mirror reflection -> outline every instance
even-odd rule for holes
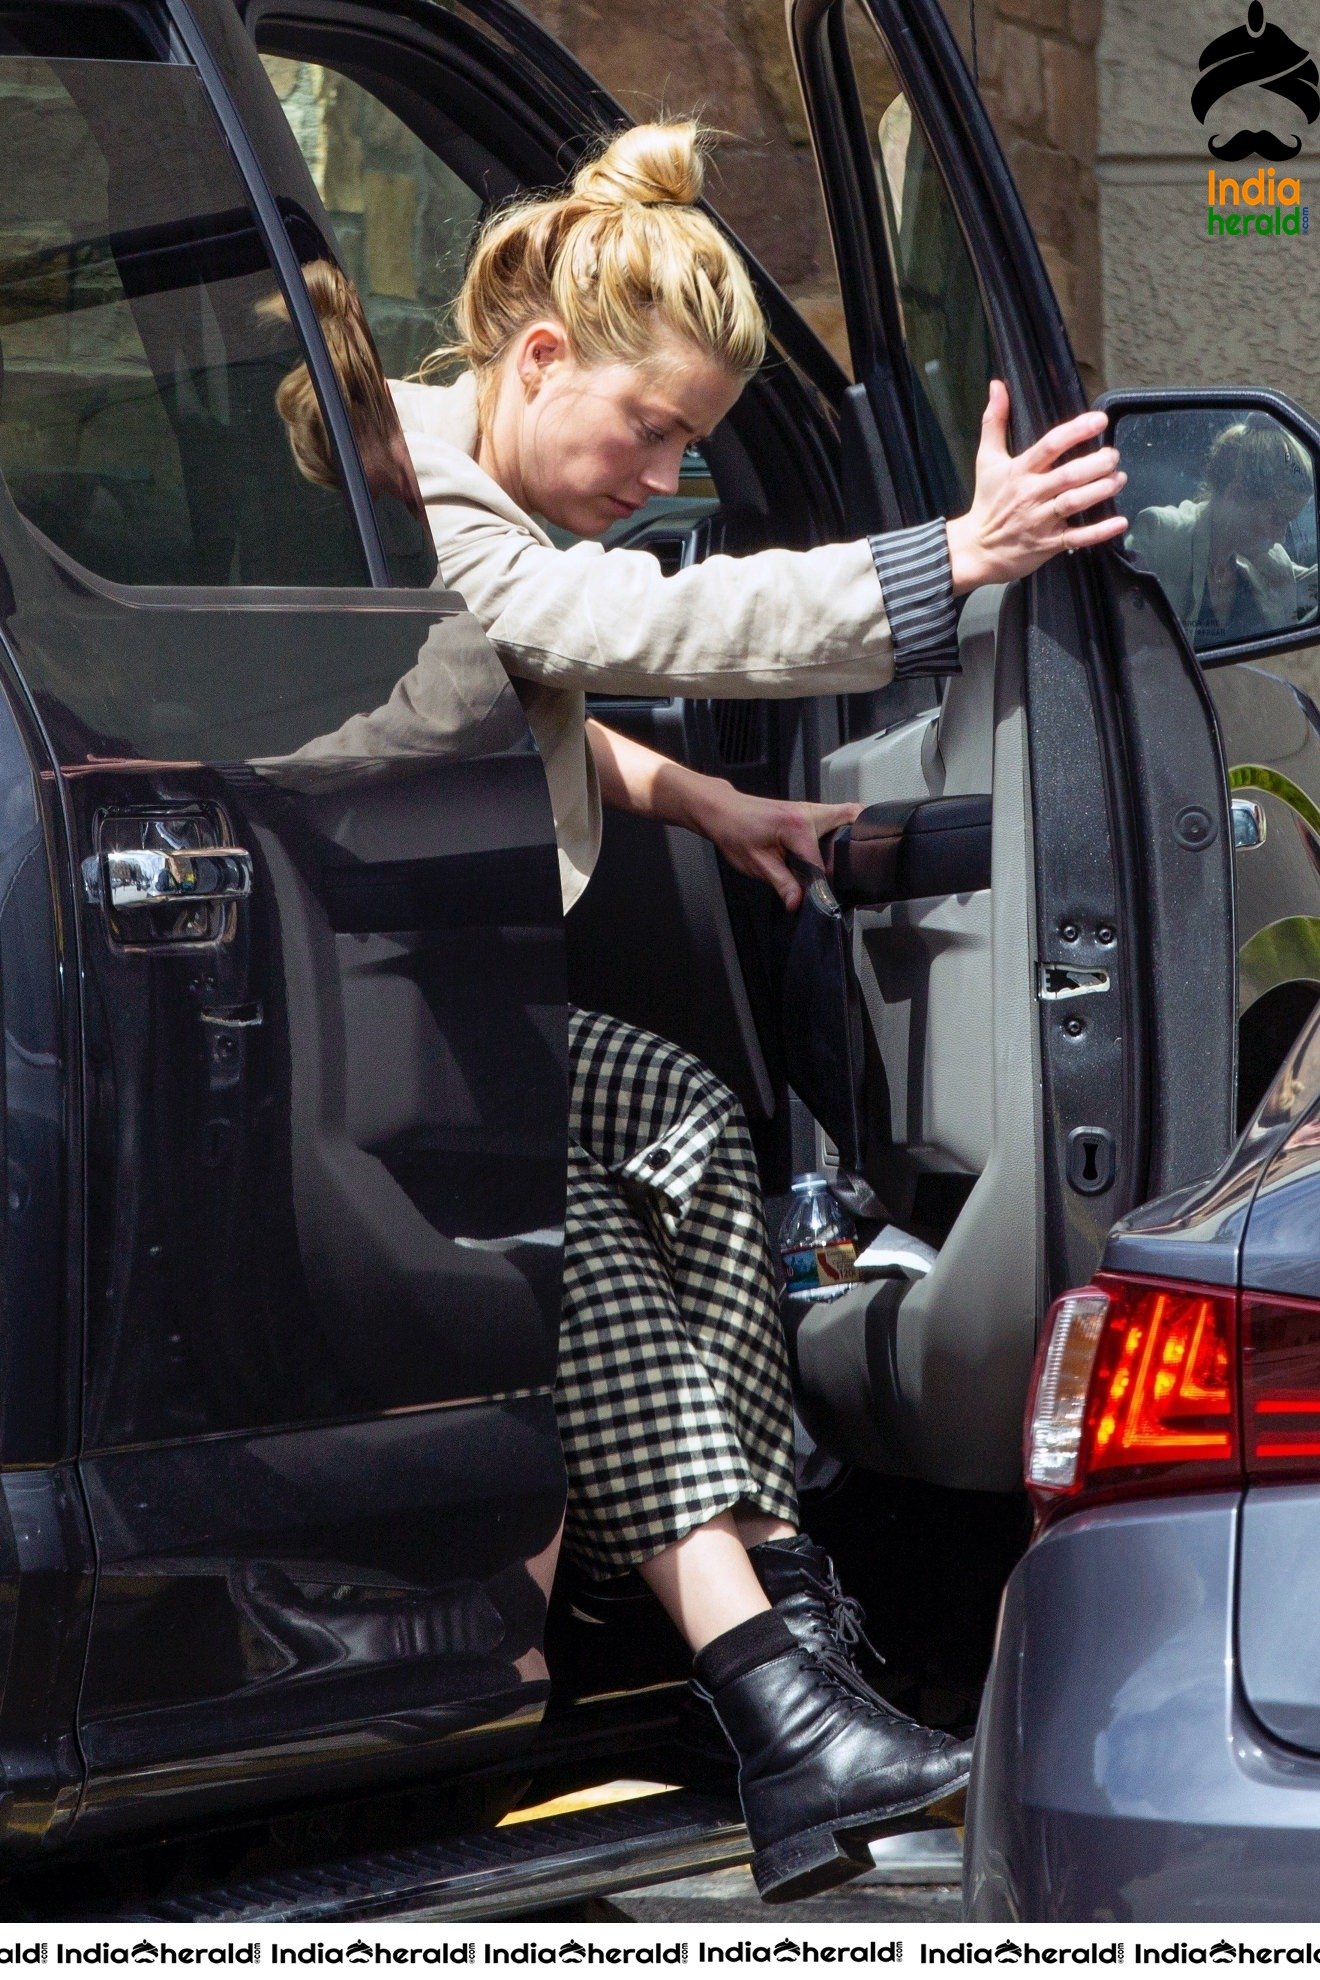
[[[1125,500],[1134,519],[1125,544],[1160,579],[1196,650],[1202,653],[1276,635],[1314,623],[1317,617],[1317,503],[1315,462],[1305,445],[1264,409],[1200,407],[1124,416],[1118,420],[1116,439],[1130,481]]]

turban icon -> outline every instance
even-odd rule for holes
[[[1202,73],[1191,98],[1193,112],[1202,124],[1213,106],[1232,91],[1254,84],[1295,104],[1304,114],[1309,125],[1320,116],[1320,74],[1312,57],[1276,23],[1266,21],[1262,0],[1251,0],[1246,24],[1217,37],[1203,51],[1198,66]],[[1254,155],[1281,160],[1294,158],[1301,149],[1301,138],[1281,139],[1269,130],[1245,130],[1225,138],[1212,138],[1208,147],[1215,156],[1231,161]]]

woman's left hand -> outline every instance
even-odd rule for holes
[[[955,594],[982,585],[1025,577],[1058,552],[1092,546],[1119,538],[1128,527],[1125,518],[1116,516],[1082,524],[1078,519],[1086,512],[1114,499],[1127,481],[1112,446],[1085,452],[1060,466],[1061,457],[1099,439],[1109,423],[1106,413],[1090,411],[1054,428],[1017,457],[1008,452],[1009,395],[1002,381],[992,381],[976,463],[976,484],[970,511],[946,525]]]
[[[821,838],[854,820],[864,807],[857,803],[832,804],[775,800],[746,794],[724,780],[702,779],[699,812],[691,819],[694,827],[708,837],[736,870],[772,885],[786,908],[793,912],[801,905],[803,890],[786,863],[786,854],[792,853],[816,866],[829,867],[820,845]]]

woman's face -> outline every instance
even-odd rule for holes
[[[742,386],[728,371],[695,346],[668,339],[644,366],[623,362],[587,367],[571,355],[562,328],[547,322],[524,333],[506,361],[488,437],[479,458],[522,507],[582,537],[597,537],[656,495],[676,492],[683,453],[690,444],[704,440],[735,403]]]
[[[1276,497],[1254,494],[1245,488],[1241,480],[1235,479],[1225,488],[1214,493],[1211,504],[1212,526],[1216,545],[1257,565],[1263,562],[1273,547],[1283,542],[1290,524],[1305,505],[1305,500],[1286,493]]]

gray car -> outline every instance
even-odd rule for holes
[[[968,1915],[977,1920],[1314,1920],[1320,1916],[1320,1305],[1320,1019],[1308,1026],[1219,1175],[1122,1220],[1113,1230],[1094,1284],[1058,1301],[1043,1339],[1027,1421],[1025,1469],[1039,1521],[1035,1539],[1008,1584],[978,1736],[964,1876]]]

